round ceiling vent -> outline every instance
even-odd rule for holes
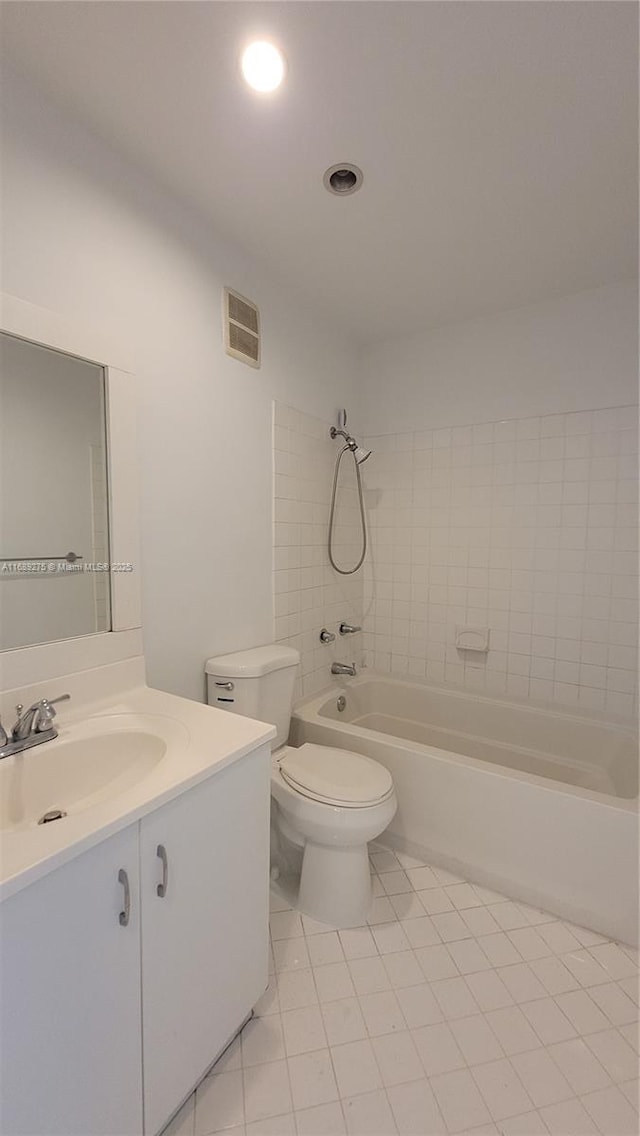
[[[336,195],[343,196],[354,193],[361,187],[363,180],[363,172],[354,164],[342,162],[334,165],[327,169],[323,178],[324,187],[330,192]]]

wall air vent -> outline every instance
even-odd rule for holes
[[[260,319],[258,309],[256,305],[230,288],[224,287],[224,331],[225,349],[227,354],[255,368],[260,368]]]

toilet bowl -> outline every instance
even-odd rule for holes
[[[271,789],[276,830],[303,851],[297,907],[317,920],[339,927],[358,925],[365,919],[371,904],[371,879],[368,855],[368,842],[378,837],[391,821],[398,807],[390,774],[382,766],[368,758],[346,751],[306,743],[297,750],[286,746],[276,752],[272,759]]]
[[[382,833],[396,813],[397,803],[391,775],[382,765],[365,756],[348,751],[307,743],[296,749],[287,745],[295,678],[300,654],[288,646],[270,645],[207,660],[206,667],[209,704],[274,724],[277,732],[272,748],[272,878],[278,877],[287,847],[296,851],[295,887],[287,897],[302,911],[317,920],[337,927],[356,926],[365,920],[372,898],[367,844]]]

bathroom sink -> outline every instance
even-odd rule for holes
[[[0,832],[33,827],[47,814],[51,814],[49,822],[64,823],[64,815],[72,815],[123,794],[155,771],[166,755],[167,749],[188,744],[189,733],[179,721],[159,715],[111,714],[88,719],[61,730],[59,738],[0,761]]]

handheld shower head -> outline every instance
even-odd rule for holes
[[[367,451],[358,445],[353,451],[355,459],[358,465],[362,464],[370,457],[372,452],[371,450]]]

